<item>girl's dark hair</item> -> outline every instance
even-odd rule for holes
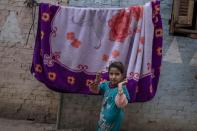
[[[108,73],[109,72],[111,68],[117,68],[123,75],[124,73],[124,65],[120,62],[113,62],[109,65],[108,69]]]

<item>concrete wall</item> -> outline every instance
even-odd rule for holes
[[[26,0],[0,0],[0,83],[0,117],[15,119],[27,119],[45,122],[51,122],[55,123],[56,117],[57,107],[59,99],[59,94],[48,89],[42,84],[33,78],[29,71],[31,64],[34,42],[34,33],[32,30],[29,41],[26,45],[27,34],[32,23],[32,9],[26,8],[23,3]],[[122,129],[129,131],[131,130],[135,131],[160,130],[184,131],[197,130],[197,82],[194,78],[194,75],[197,70],[195,62],[197,57],[196,58],[197,41],[188,38],[168,36],[168,20],[170,16],[172,0],[161,0],[161,10],[164,27],[164,59],[161,71],[161,77],[157,93],[154,99],[145,103],[141,103],[129,104],[125,110],[125,118]],[[99,114],[102,97],[100,96],[91,96],[75,94],[65,94],[64,96],[61,119],[61,128],[71,128],[75,127],[80,128],[85,128],[85,130],[94,130]],[[78,2],[78,6],[90,3],[90,0],[85,3],[83,1]],[[142,0],[138,2],[144,3],[149,0]],[[71,0],[70,5],[74,4],[75,0]],[[122,6],[127,5],[126,1]],[[56,2],[55,0],[51,0],[50,2]],[[66,1],[62,2],[65,6]],[[170,56],[166,55],[170,53],[172,54]],[[191,59],[194,62],[190,62]],[[132,0],[129,1],[131,4]]]
[[[12,118],[21,119],[27,119],[40,121],[55,122],[56,118],[58,94],[49,90],[42,84],[35,80],[30,73],[30,69],[34,44],[34,35],[36,32],[36,25],[30,34],[28,43],[26,43],[27,36],[29,32],[30,27],[32,23],[32,9],[25,7],[24,2],[26,0],[0,0],[0,55],[0,117]],[[48,2],[56,3],[56,0],[48,0]],[[67,1],[63,1],[64,6]],[[46,0],[44,1],[42,2],[47,2]]]

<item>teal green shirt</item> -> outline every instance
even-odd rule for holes
[[[98,122],[98,124],[97,131],[119,131],[124,115],[123,109],[118,107],[117,106],[115,103],[115,98],[118,92],[118,88],[117,86],[114,88],[110,88],[109,85],[110,82],[105,82],[101,84],[100,83],[99,89],[100,87],[100,93],[102,93],[104,97],[103,98],[102,106],[100,114],[100,118]],[[126,87],[126,86],[123,86],[123,91],[126,96],[129,102],[130,98],[129,94]]]

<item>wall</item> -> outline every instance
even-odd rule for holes
[[[36,80],[34,78],[30,73],[30,69],[32,58],[34,43],[34,35],[36,32],[36,23],[34,28],[30,33],[29,39],[28,43],[26,43],[29,30],[33,21],[32,18],[32,9],[25,7],[24,2],[26,0],[0,0],[0,55],[0,117],[3,117],[15,119],[25,119],[41,121],[50,122],[55,122],[56,118],[57,107],[58,99],[58,93],[53,92],[49,90],[42,84]],[[66,5],[66,0],[61,3]],[[54,1],[47,1],[49,2],[58,3]],[[42,2],[47,2],[46,0]],[[35,19],[35,23],[37,22]]]

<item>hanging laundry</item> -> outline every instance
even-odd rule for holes
[[[49,88],[55,91],[67,93],[72,93],[91,94],[89,87],[95,78],[96,72],[101,70],[102,74],[102,81],[108,80],[107,67],[113,61],[120,61],[127,67],[126,76],[128,80],[127,87],[131,98],[131,102],[142,102],[147,101],[154,97],[156,92],[160,74],[162,51],[162,26],[160,12],[160,1],[153,1],[141,6],[131,6],[127,8],[89,8],[67,7],[42,3],[39,6],[39,11],[38,26],[32,65],[31,72],[37,79],[45,84]]]

